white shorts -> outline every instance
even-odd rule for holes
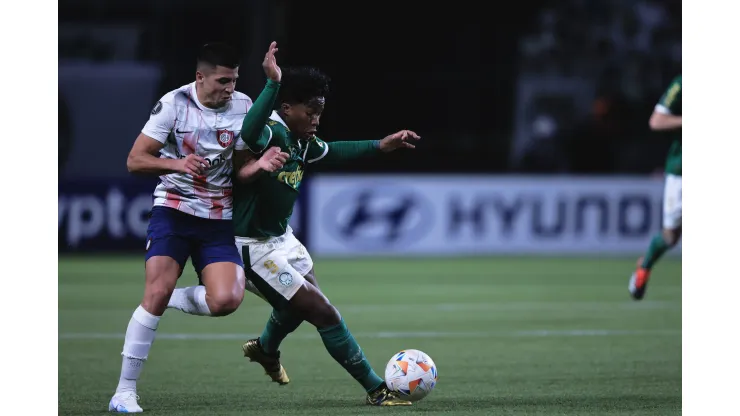
[[[676,175],[666,174],[663,199],[663,228],[666,229],[673,230],[681,227],[682,223],[682,177]]]
[[[313,268],[313,262],[305,247],[292,233],[289,226],[287,232],[281,236],[264,239],[259,239],[240,237],[235,238],[237,247],[244,261],[245,271],[247,279],[247,289],[271,303],[275,307],[282,306],[292,297],[305,282],[304,276]]]

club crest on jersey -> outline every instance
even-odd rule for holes
[[[225,130],[217,130],[217,140],[220,146],[224,148],[225,148],[229,147],[232,143],[234,138],[234,133],[233,131]]]

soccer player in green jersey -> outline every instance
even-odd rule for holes
[[[655,108],[649,123],[652,130],[657,131],[666,131],[675,136],[666,160],[663,208],[663,228],[662,232],[654,236],[645,255],[638,260],[638,269],[632,274],[629,284],[629,291],[634,299],[639,300],[644,297],[651,270],[664,253],[677,244],[681,236],[682,214],[682,139],[681,135],[682,119],[682,78],[680,74],[673,80]]]
[[[404,129],[380,140],[325,142],[316,136],[329,85],[329,78],[317,68],[299,68],[282,71],[273,56],[265,59],[263,66],[268,79],[265,87],[244,119],[241,135],[245,143],[235,151],[234,221],[237,247],[245,264],[248,288],[270,303],[274,308],[260,337],[246,342],[243,346],[245,356],[261,365],[272,380],[281,385],[290,381],[280,362],[279,344],[305,320],[316,327],[328,352],[366,391],[368,404],[381,406],[412,405],[388,388],[384,380],[374,372],[360,347],[348,329],[341,315],[320,290],[315,278],[312,259],[303,245],[297,240],[288,224],[299,192],[305,171],[314,163],[345,161],[415,146],[408,141],[420,139],[416,133]],[[269,156],[276,151],[284,158],[278,160]],[[269,166],[270,159],[277,165]],[[277,111],[272,111],[277,102]]]

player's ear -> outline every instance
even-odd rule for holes
[[[290,113],[291,105],[287,103],[282,103],[281,105],[281,109],[283,113],[288,114]]]
[[[196,71],[196,81],[199,83],[203,83],[204,81],[205,75],[200,71]]]

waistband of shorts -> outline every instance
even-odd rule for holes
[[[244,237],[236,236],[235,241],[240,244],[247,244],[251,245],[260,244],[279,244],[285,242],[293,233],[292,227],[288,226],[286,231],[283,235],[279,236],[275,236],[266,238],[260,238]]]

